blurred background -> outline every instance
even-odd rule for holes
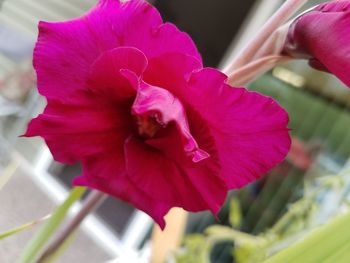
[[[350,116],[349,111],[350,93],[347,88],[331,75],[318,72],[308,67],[306,62],[292,62],[275,68],[251,84],[249,88],[273,97],[289,112],[291,133],[293,138],[292,149],[286,160],[262,180],[230,194],[226,205],[220,214],[221,225],[208,213],[190,214],[182,248],[168,256],[177,262],[208,262],[208,256],[212,262],[261,262],[260,254],[272,254],[300,238],[312,228],[325,222],[347,205],[349,180],[345,172],[350,154]],[[71,179],[80,173],[80,165],[65,166],[55,162],[42,140],[38,138],[21,138],[29,119],[36,116],[45,106],[45,101],[36,92],[36,80],[31,63],[33,47],[37,36],[37,24],[39,20],[60,21],[80,16],[95,4],[97,0],[0,0],[0,209],[0,233],[49,214],[65,197],[69,191]],[[158,8],[165,20],[173,22],[181,29],[189,33],[197,44],[206,65],[221,68],[255,33],[262,24],[284,2],[280,0],[213,1],[209,0],[153,0],[153,4]],[[153,223],[147,215],[116,199],[108,198],[97,211],[84,222],[73,244],[58,262],[105,262],[122,255],[127,258],[137,254],[145,258],[149,255],[148,242],[152,231]],[[34,227],[0,241],[0,263],[13,263],[26,243],[39,227]],[[322,1],[309,1],[307,8]]]

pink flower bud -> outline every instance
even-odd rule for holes
[[[350,2],[345,0],[334,1],[319,5],[299,17],[293,22],[289,28],[286,42],[284,48],[284,53],[296,58],[304,58],[309,60],[309,64],[316,69],[326,71],[333,74],[350,87]]]

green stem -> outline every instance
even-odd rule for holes
[[[87,189],[84,187],[77,187],[72,190],[67,198],[62,205],[59,206],[54,212],[50,218],[43,226],[39,232],[32,238],[25,248],[22,254],[17,263],[31,263],[37,258],[39,253],[49,240],[50,238],[55,232],[65,218],[70,208],[76,201],[80,199],[83,194]]]
[[[100,205],[107,196],[105,193],[100,192],[96,190],[92,190],[84,201],[81,209],[72,219],[62,230],[49,245],[46,247],[44,252],[36,262],[39,263],[45,263],[53,255],[54,255],[77,228],[84,219],[96,208]]]
[[[75,240],[77,236],[77,231],[76,231],[72,233],[71,233],[69,237],[65,240],[59,248],[46,259],[45,259],[44,263],[52,263],[56,262],[56,261],[69,247]]]
[[[265,42],[273,33],[277,29],[289,19],[291,15],[292,15],[309,0],[286,0],[285,2],[276,13],[272,15],[270,19],[264,24],[260,30],[240,53],[233,59],[228,67],[224,71],[227,75],[237,70],[251,61],[251,60]]]

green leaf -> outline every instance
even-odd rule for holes
[[[36,225],[46,220],[51,216],[49,215],[46,216],[42,218],[29,223],[23,225],[19,227],[12,229],[1,234],[0,235],[0,240],[10,236],[27,229],[31,227],[32,226]]]
[[[229,215],[229,221],[232,227],[239,229],[241,227],[242,221],[242,214],[240,202],[237,197],[233,197],[231,200],[230,204]]]
[[[25,248],[20,258],[16,263],[30,263],[37,258],[41,250],[46,244],[65,218],[68,212],[70,207],[78,200],[79,200],[86,190],[86,187],[75,187],[70,193],[66,200],[55,210],[50,219],[45,223],[41,229],[30,241]]]
[[[18,167],[18,163],[14,161],[13,161],[5,168],[0,177],[0,190],[5,186],[10,179],[15,173]]]
[[[187,236],[184,241],[184,249],[179,250],[175,254],[174,262],[179,263],[210,263],[210,252],[212,248],[212,247],[211,243],[206,240],[205,236],[198,234],[194,234]]]
[[[335,263],[333,262],[340,263],[348,263],[350,258],[350,242],[347,242],[340,247],[339,247],[337,251],[330,256],[324,259],[324,263]]]
[[[340,263],[345,262],[349,262],[350,229],[349,225],[350,219],[350,211],[347,214],[337,217],[327,224],[320,227],[309,234],[305,239],[282,251],[264,262],[267,263],[290,263],[299,262],[308,263],[331,262],[335,262]],[[325,259],[331,259],[331,261],[325,261]]]

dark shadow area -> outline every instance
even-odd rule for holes
[[[255,0],[236,1],[228,0],[221,0],[217,1],[209,0],[159,0],[155,4],[161,13],[165,21],[169,21],[174,23],[182,30],[186,32],[192,37],[203,57],[205,65],[214,67],[217,66],[233,38],[240,28],[244,20]]]

